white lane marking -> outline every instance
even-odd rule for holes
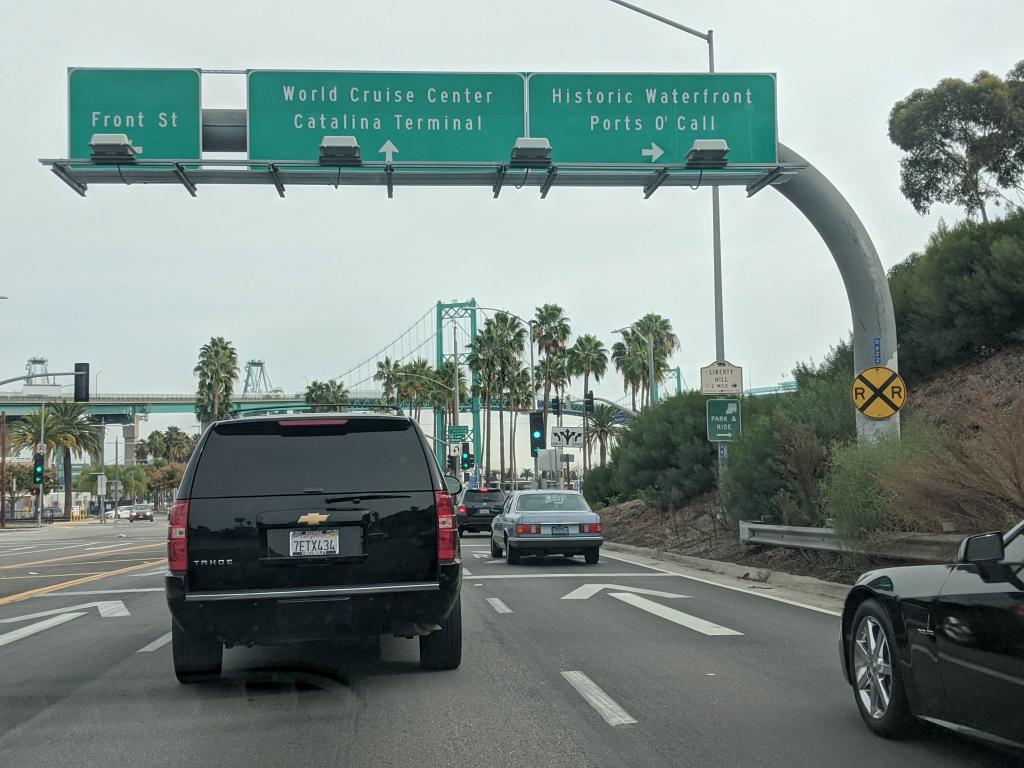
[[[34,596],[34,598],[47,597],[81,596],[90,595],[107,595],[129,593],[164,592],[164,587],[155,587],[151,588],[134,588],[103,590],[83,590],[79,591],[73,590],[48,593]]]
[[[743,587],[725,584],[716,581],[654,567],[618,555],[614,555],[606,551],[602,551],[602,556],[623,562],[657,571],[661,574],[670,575],[713,586],[782,603],[836,617],[842,617],[842,612],[823,608],[759,591],[754,591]]]
[[[666,598],[686,598],[690,596],[675,593],[611,584],[585,584],[566,594],[560,599],[567,600],[586,600],[605,589],[621,592],[630,592]]]
[[[485,559],[491,557],[489,553],[485,552],[473,552],[473,557],[479,559]]]
[[[471,571],[463,565],[462,571],[463,575],[467,576],[471,576],[473,575]]]
[[[65,550],[73,548],[86,547],[90,546],[99,542],[89,542],[85,543],[71,545],[45,549],[36,550],[31,554],[42,554],[56,551]],[[0,557],[16,554],[10,551],[3,552],[5,553],[0,553]]]
[[[531,579],[554,578],[566,578],[587,579],[586,574],[579,572],[574,572],[570,573],[513,573],[476,576],[475,579]],[[629,572],[627,573],[602,573],[601,576],[607,578],[630,578],[661,577],[665,574],[657,573],[643,573]]]
[[[87,547],[85,551],[95,551],[109,549],[111,548],[128,546],[137,543],[133,541],[134,542],[120,542],[120,543],[91,547]]]
[[[614,726],[633,724],[639,722],[631,716],[583,672],[577,671],[562,671],[561,675],[601,716],[609,725]]]
[[[40,545],[28,545],[30,546],[18,547],[4,550],[5,554],[9,553],[13,553],[26,550],[35,548]]]
[[[484,564],[492,564],[504,562],[499,558],[496,559],[494,559],[486,560]]]
[[[499,598],[487,598],[486,600],[494,609],[498,614],[510,614],[514,612]]]
[[[730,629],[668,607],[638,595],[630,593],[608,593],[612,597],[679,625],[709,636],[742,636],[743,633]]]
[[[129,576],[134,578],[151,576],[163,574],[167,572],[167,568],[163,566],[161,567],[139,573],[129,574]]]
[[[47,619],[43,621],[28,625],[4,634],[0,636],[0,647],[7,645],[16,641],[62,624],[84,615],[84,612],[75,612],[73,613],[64,613]]]
[[[100,617],[104,618],[127,617],[131,615],[122,601],[117,600],[99,601],[58,608],[10,618],[0,619],[0,623],[11,623],[84,609],[96,608]]]
[[[137,653],[149,653],[159,649],[171,641],[171,632],[166,633],[137,651]]]

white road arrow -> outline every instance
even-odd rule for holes
[[[56,626],[60,625],[77,618],[85,615],[85,612],[70,612],[57,615],[36,623],[25,626],[4,634],[0,634],[0,647],[4,646]]]
[[[87,611],[91,608],[96,608],[100,617],[106,618],[121,617],[127,617],[131,615],[122,601],[118,600],[98,601],[28,614],[11,618],[0,619],[0,623],[10,623],[71,613],[78,611]]]
[[[651,158],[651,163],[655,162],[664,154],[664,150],[652,141],[650,148],[643,148],[641,151],[642,156]]]
[[[685,598],[689,596],[674,593],[612,584],[586,584],[565,595],[560,599],[567,600],[586,600],[605,589],[612,590],[619,593],[628,592],[638,594],[642,594],[666,598]]]
[[[385,161],[388,163],[392,163],[394,154],[400,153],[398,149],[389,138],[378,151],[378,153],[385,153]]]
[[[711,636],[742,636],[743,633],[730,629],[668,607],[635,594],[616,592],[609,595],[614,598],[634,606],[654,615],[703,634]]]

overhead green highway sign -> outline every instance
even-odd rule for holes
[[[147,160],[178,159],[198,159],[201,154],[201,96],[200,73],[199,69],[107,69],[69,68],[68,75],[69,157],[77,159],[90,157],[90,140],[94,134],[126,134],[140,159]]]
[[[652,164],[681,164],[696,139],[723,139],[728,143],[728,164],[777,163],[776,83],[774,74],[647,74],[533,73],[528,78],[530,135],[550,140],[553,163]]]
[[[254,70],[248,72],[248,159],[317,161],[324,136],[355,136],[363,161],[482,162],[506,162],[517,138],[525,135],[525,80],[521,74],[296,71]]]

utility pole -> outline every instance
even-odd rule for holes
[[[45,430],[45,423],[46,401],[42,400],[40,410],[40,447],[43,448],[42,453],[44,457],[42,479],[38,486],[37,522],[37,526],[41,525],[43,502],[43,493],[46,469]]]
[[[115,511],[122,496],[121,489],[119,469],[119,438],[115,435],[115,503],[114,505]]]
[[[459,412],[460,406],[459,395],[459,367],[457,333],[457,323],[453,317],[453,363],[454,379],[453,383],[454,391],[453,397],[454,407],[452,417],[452,426],[458,426],[459,422]]]
[[[0,411],[0,528],[6,527],[7,470],[7,420],[5,411]]]

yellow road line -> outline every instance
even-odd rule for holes
[[[157,547],[166,547],[165,541],[156,543],[120,549],[115,552],[105,551],[101,552],[97,555],[84,553],[43,560],[0,566],[0,570],[4,570],[19,569],[25,567],[52,563],[70,560],[115,554],[119,554]]]
[[[36,596],[100,580],[108,577],[131,572],[154,566],[166,562],[162,559],[155,561],[151,561],[111,571],[104,572],[35,589],[0,598],[0,606],[18,602]]]

